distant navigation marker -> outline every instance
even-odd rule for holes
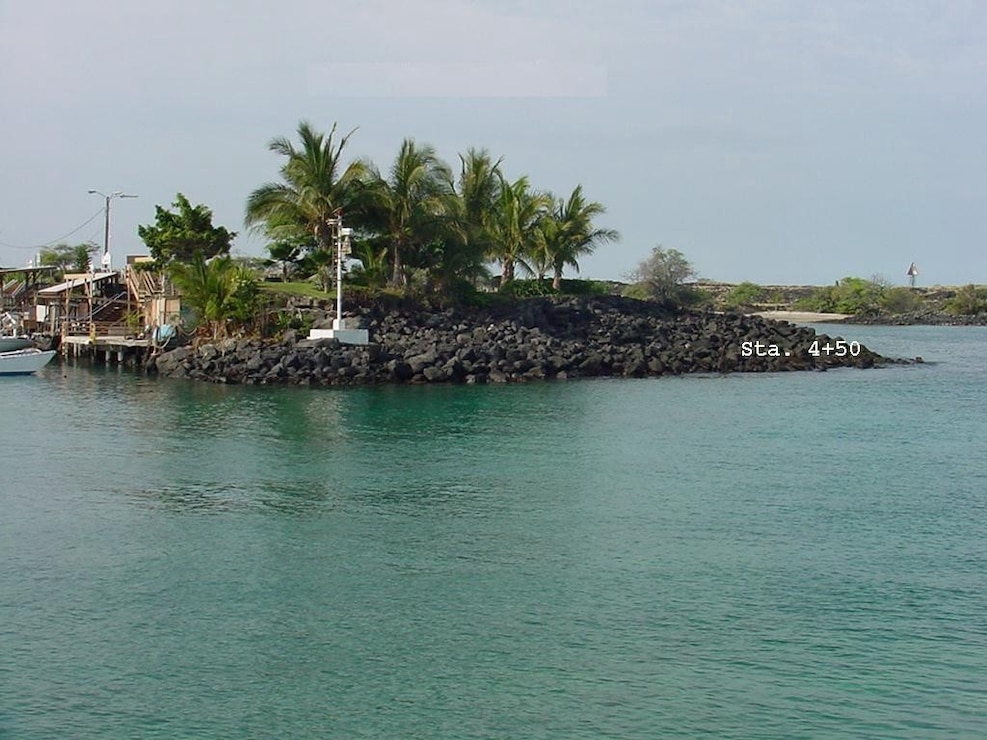
[[[916,277],[919,273],[916,265],[913,261],[905,274],[909,277],[910,287],[915,288]]]

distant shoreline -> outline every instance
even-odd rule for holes
[[[787,310],[774,310],[772,311],[762,311],[754,312],[751,314],[767,319],[779,321],[787,321],[793,323],[839,323],[852,316],[849,314],[816,312]]]
[[[804,323],[824,322],[877,325],[987,325],[987,286],[981,285],[914,287],[894,286],[878,279],[869,280],[848,277],[829,285],[759,285],[752,283],[733,284],[710,281],[698,281],[694,288],[706,296],[715,307],[742,310],[753,315]]]

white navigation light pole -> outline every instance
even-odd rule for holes
[[[919,273],[918,269],[915,263],[912,261],[906,274],[909,277],[910,287],[915,288],[916,278]]]
[[[104,198],[105,202],[104,215],[104,244],[103,255],[101,261],[101,265],[104,271],[110,271],[112,261],[109,249],[110,243],[110,203],[115,198],[137,198],[138,196],[117,191],[107,194],[91,188],[87,193],[99,195]]]
[[[342,225],[342,213],[337,210],[335,218],[327,220],[327,224],[333,231],[336,256],[336,316],[333,321],[333,329],[310,329],[309,339],[333,338],[345,344],[360,345],[368,345],[369,337],[367,329],[347,329],[344,323],[342,305],[342,271],[343,261],[351,252],[350,238],[353,230]]]

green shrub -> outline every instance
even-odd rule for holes
[[[796,304],[796,309],[811,311],[840,313],[854,315],[872,315],[881,312],[885,287],[878,282],[855,277],[845,277],[832,286],[819,287],[810,295],[799,300]]]
[[[561,288],[560,293],[564,295],[581,296],[602,296],[609,295],[611,291],[610,284],[604,281],[585,280],[575,279],[563,279],[561,282]]]
[[[947,301],[944,307],[946,312],[956,315],[975,315],[987,311],[987,289],[979,288],[971,284],[958,289],[955,295]]]
[[[824,286],[815,289],[807,296],[802,297],[797,300],[794,306],[796,310],[818,312],[834,312],[835,302],[833,296],[833,286]]]
[[[512,296],[519,298],[540,297],[560,294],[552,286],[552,281],[546,278],[541,280],[535,279],[515,279],[508,282],[501,289],[501,294]]]
[[[906,287],[900,286],[886,289],[880,299],[880,305],[883,311],[894,314],[908,313],[918,311],[922,306],[922,301],[919,295],[913,289]]]
[[[305,333],[307,334],[313,327],[314,321],[311,315],[307,313],[281,311],[275,316],[274,327],[277,333],[281,334],[290,329]]]
[[[712,303],[714,299],[712,295],[691,285],[678,285],[672,290],[667,291],[662,298],[656,297],[652,288],[645,283],[632,283],[623,288],[620,295],[624,297],[639,300],[657,302],[670,309],[676,309],[692,307],[699,307]]]
[[[729,308],[750,307],[755,305],[763,301],[764,289],[760,286],[749,281],[745,281],[734,287],[727,295],[724,299],[724,305]]]
[[[832,295],[835,311],[839,313],[850,314],[874,314],[879,313],[883,287],[874,281],[853,277],[846,277],[838,282],[833,291]]]
[[[651,300],[652,298],[650,291],[643,283],[633,283],[624,287],[620,294],[624,297],[639,300]]]
[[[681,285],[678,291],[677,296],[679,304],[684,307],[700,307],[712,304],[714,300],[713,295],[692,285]]]

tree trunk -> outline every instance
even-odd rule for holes
[[[397,287],[402,286],[404,282],[403,267],[401,259],[402,245],[399,241],[395,241],[392,247],[393,251],[393,269],[391,281],[393,285]]]
[[[553,290],[561,290],[562,273],[562,269],[556,269],[554,273],[553,283],[552,284]]]

